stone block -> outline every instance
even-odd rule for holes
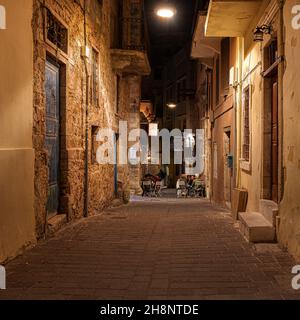
[[[260,202],[259,206],[260,208],[260,212],[265,218],[268,221],[275,227],[276,225],[276,217],[278,214],[278,204],[273,201],[264,199],[261,199]]]
[[[249,242],[256,242],[254,243],[263,242],[274,242],[275,238],[275,229],[271,223],[261,214],[257,212],[243,212],[238,214],[240,222],[240,230],[241,232]]]

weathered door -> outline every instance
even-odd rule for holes
[[[231,170],[228,166],[227,158],[230,153],[231,153],[230,138],[231,132],[228,130],[227,129],[224,133],[224,199],[227,206],[230,207],[231,205]]]
[[[271,161],[271,174],[272,194],[272,199],[273,201],[278,202],[278,85],[277,80],[273,83],[272,92],[272,121],[271,126],[272,130]]]
[[[46,134],[45,143],[49,158],[49,173],[48,202],[47,204],[48,214],[57,213],[59,206],[59,178],[60,138],[60,123],[59,100],[59,66],[48,61],[46,62],[45,79],[46,109]]]

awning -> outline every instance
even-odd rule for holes
[[[252,1],[254,0],[235,1],[231,0],[230,1],[224,0],[210,0],[210,1],[205,27],[205,35],[208,37],[240,37],[244,36],[249,27],[250,24],[253,19],[258,13],[263,0]]]
[[[203,13],[199,12],[196,26],[193,37],[191,53],[191,57],[194,58],[206,58],[213,57],[215,53],[220,53],[220,39],[218,38],[205,37],[205,27],[206,17]]]

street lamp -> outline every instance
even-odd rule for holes
[[[175,10],[172,8],[161,8],[156,11],[156,13],[159,17],[166,18],[172,18],[175,14]]]
[[[168,19],[172,18],[176,13],[176,9],[167,2],[169,1],[164,1],[156,10],[156,12],[157,16]]]
[[[257,26],[254,31],[253,34],[253,40],[256,42],[262,42],[264,37],[264,34],[270,34],[272,30],[270,25],[263,25],[261,26]]]
[[[175,103],[171,102],[166,104],[168,105],[167,106],[172,109],[176,108],[177,106]]]

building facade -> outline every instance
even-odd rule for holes
[[[23,1],[19,4],[4,0],[7,16],[7,29],[0,32],[1,43],[5,49],[1,52],[1,104],[2,121],[0,150],[2,167],[1,165],[0,262],[12,258],[24,247],[33,244],[48,232],[54,231],[65,222],[95,214],[107,206],[116,197],[121,197],[124,191],[140,192],[140,169],[138,165],[98,164],[96,157],[97,150],[101,143],[96,136],[101,128],[108,128],[117,133],[120,120],[128,122],[128,129],[139,128],[141,88],[141,76],[151,73],[146,51],[142,1],[125,0],[121,1],[92,0],[80,1],[61,0]],[[114,156],[117,160],[119,151],[115,143]]]
[[[196,63],[190,59],[188,47],[184,47],[168,61],[163,68],[163,127],[171,131],[173,129],[179,129],[183,133],[185,129],[192,129],[194,134],[196,129],[199,129],[199,111],[195,104],[196,72]],[[185,164],[174,164],[174,151],[171,143],[171,162],[164,171],[168,173],[168,187],[175,187],[177,179],[179,178],[181,174],[185,174]],[[174,108],[168,107],[173,104]]]
[[[228,84],[223,105],[227,111],[220,109],[221,114],[218,118],[218,110],[213,110],[212,144],[217,143],[211,149],[212,166],[211,177],[213,184],[218,184],[218,190],[213,190],[212,196],[213,200],[223,205],[227,204],[228,194],[233,201],[231,210],[239,212],[238,217],[240,221],[241,230],[250,241],[257,242],[277,241],[299,260],[299,201],[297,195],[299,172],[298,168],[297,115],[299,100],[295,98],[298,75],[299,63],[295,56],[300,36],[299,31],[293,27],[292,7],[297,3],[293,1],[234,1],[229,3],[217,0],[211,0],[206,14],[200,13],[192,47],[192,56],[199,59],[202,64],[207,65],[207,58],[213,61],[220,51],[221,65],[211,62],[212,73],[220,73],[220,86]],[[225,170],[222,178],[223,163],[220,167],[220,159],[227,160],[228,167],[232,165],[229,191],[226,187]],[[224,151],[228,141],[227,128],[230,128],[229,147]],[[214,83],[213,94],[216,98],[218,83]],[[224,70],[224,58],[228,63]],[[230,157],[225,159],[229,149]],[[223,144],[223,151],[218,148]],[[245,203],[245,193],[248,199]],[[216,148],[217,157],[214,153]]]
[[[197,107],[200,111],[200,127],[205,131],[205,179],[207,192],[207,196],[218,204],[231,208],[232,196],[232,191],[234,187],[234,173],[231,160],[234,150],[234,91],[230,83],[230,74],[229,70],[233,67],[236,51],[236,41],[227,37],[219,38],[217,37],[205,38],[205,30],[206,12],[199,12],[193,36],[191,51],[191,57],[197,60],[197,84],[196,99]]]

